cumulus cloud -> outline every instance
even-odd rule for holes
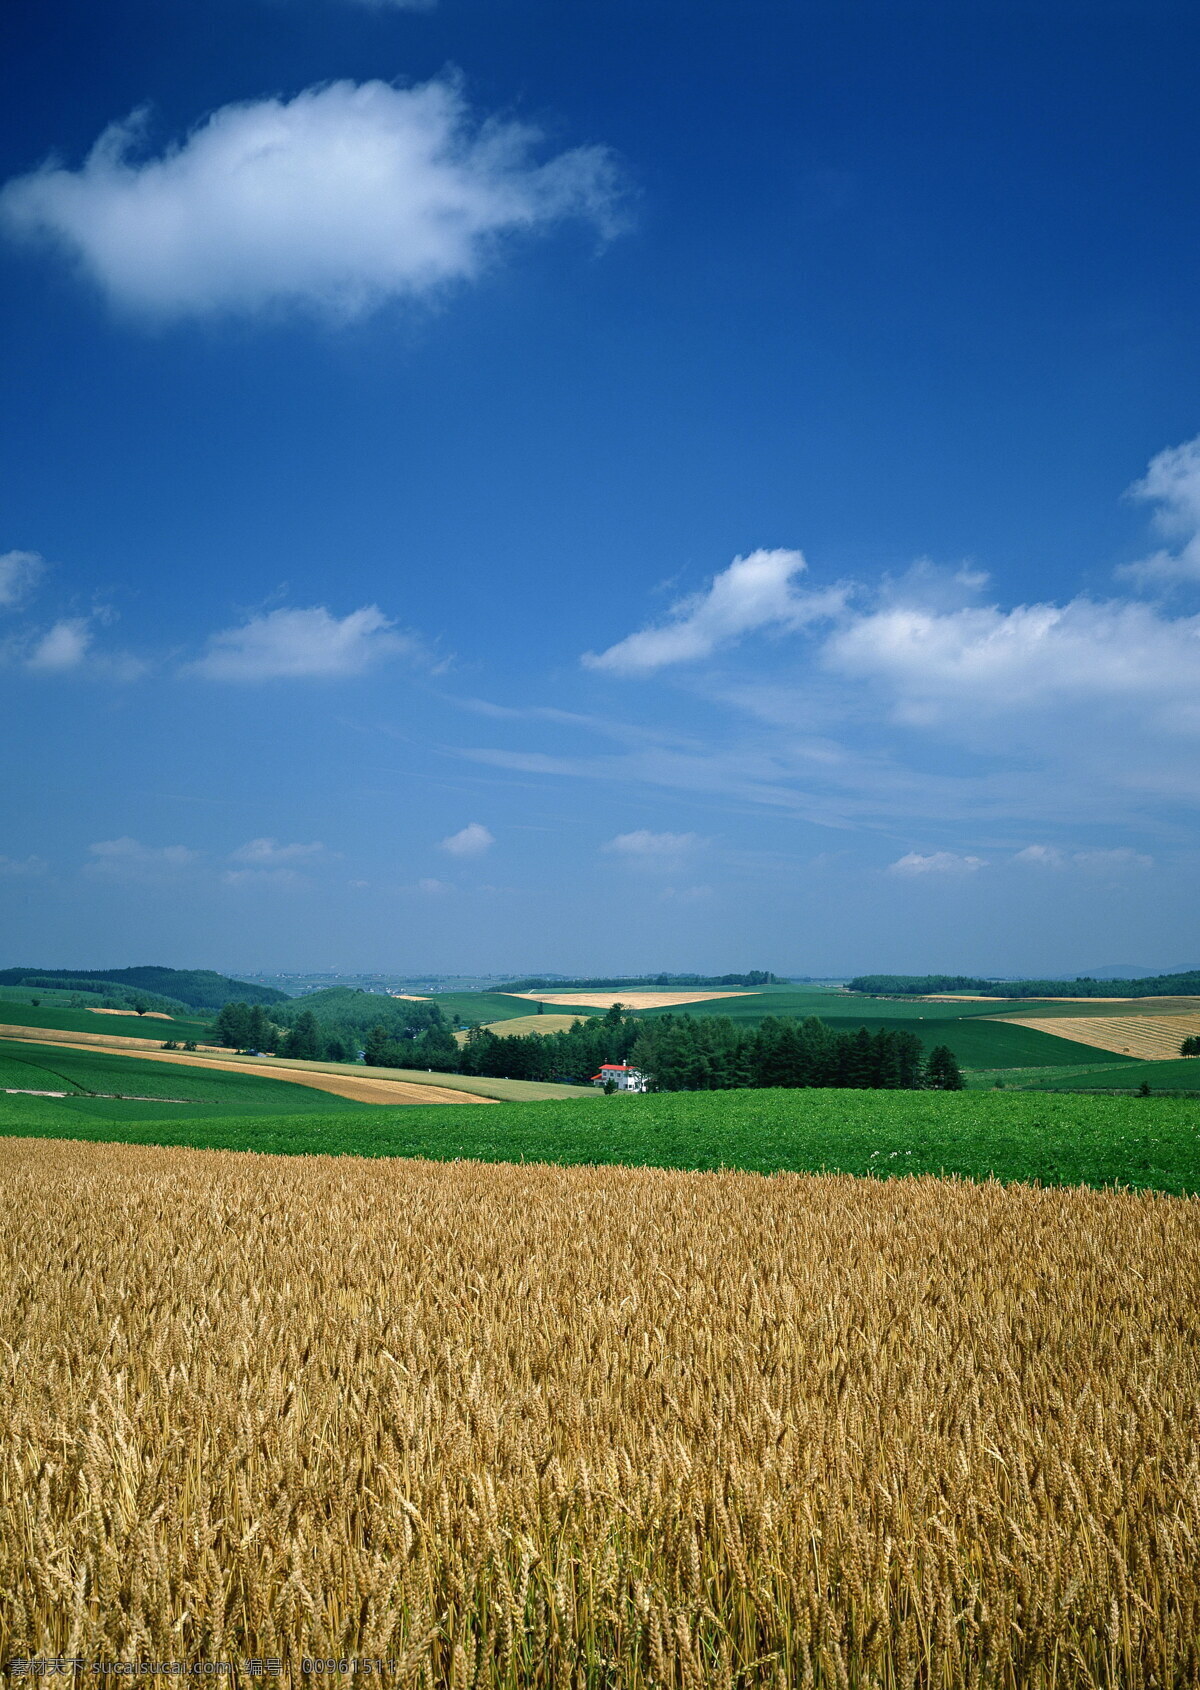
[[[324,607],[275,610],[210,636],[207,652],[196,662],[186,666],[185,672],[218,681],[251,682],[284,678],[337,678],[360,674],[387,658],[414,655],[417,648],[414,639],[397,631],[394,624],[376,605],[367,606],[338,619]]]
[[[0,191],[0,215],[12,231],[50,238],[72,254],[115,304],[164,319],[299,304],[334,318],[353,318],[394,297],[421,297],[478,274],[504,236],[547,228],[565,218],[582,218],[607,233],[615,229],[616,170],[602,147],[580,147],[537,163],[538,130],[510,120],[478,119],[470,112],[456,78],[445,76],[413,88],[341,81],[308,89],[291,99],[266,99],[222,107],[159,157],[140,157],[146,119],[140,113],[105,130],[78,171],[49,162]]]
[[[480,856],[488,850],[495,842],[493,834],[482,824],[474,822],[441,841],[441,849],[456,857],[465,858]]]
[[[93,638],[88,618],[70,618],[58,621],[42,636],[37,640],[26,660],[27,667],[32,670],[47,673],[58,673],[77,668],[83,663]]]
[[[800,551],[760,549],[735,559],[728,568],[716,576],[706,592],[689,596],[672,607],[669,622],[633,633],[600,654],[586,653],[582,660],[587,667],[623,674],[646,674],[672,664],[700,659],[754,631],[770,627],[793,631],[839,612],[845,600],[844,590],[836,588],[813,594],[797,593],[794,583],[807,567]]]
[[[85,866],[85,873],[97,878],[141,880],[169,879],[189,868],[199,860],[199,853],[182,845],[151,848],[129,835],[110,840],[98,842],[89,846],[90,859]]]
[[[1162,534],[1179,542],[1176,551],[1162,549],[1135,563],[1123,567],[1118,573],[1146,583],[1181,581],[1200,581],[1200,436],[1177,446],[1164,450],[1151,460],[1146,475],[1129,489],[1129,496],[1155,505],[1154,524]]]
[[[261,868],[274,868],[283,865],[314,861],[322,857],[326,849],[321,842],[281,844],[273,838],[261,837],[249,841],[229,854],[231,860]]]
[[[417,889],[425,895],[438,896],[451,892],[454,888],[451,884],[435,878],[428,877],[420,879],[417,883]]]
[[[45,561],[39,553],[29,551],[12,550],[0,556],[0,607],[6,608],[16,606],[29,594],[45,568]]]
[[[914,877],[930,875],[944,875],[959,876],[972,874],[986,865],[985,860],[975,856],[957,854],[945,850],[924,855],[914,852],[906,854],[888,866],[887,873],[904,877]]]

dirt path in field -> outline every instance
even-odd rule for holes
[[[762,994],[743,991],[626,991],[615,988],[607,993],[518,993],[510,995],[537,1002],[608,1009],[616,1001],[634,1009],[648,1009]]]
[[[1001,1016],[980,1018],[1041,1030],[1054,1036],[1103,1050],[1147,1060],[1178,1059],[1180,1044],[1185,1037],[1200,1034],[1200,1014],[1175,1013],[1168,1015],[1144,1015],[1077,1017],[1049,1017]]]
[[[307,1069],[301,1070],[192,1053],[166,1052],[151,1041],[108,1035],[95,1035],[0,1025],[0,1038],[84,1051],[108,1050],[113,1053],[151,1055],[157,1061],[204,1069],[243,1073],[295,1083],[360,1102],[387,1105],[466,1103],[475,1104],[493,1103],[497,1100],[442,1086],[348,1074],[331,1074]]]

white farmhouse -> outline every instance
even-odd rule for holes
[[[592,1085],[603,1086],[610,1080],[615,1083],[617,1090],[643,1092],[648,1091],[648,1077],[639,1070],[624,1064],[602,1064],[598,1073],[591,1080]]]

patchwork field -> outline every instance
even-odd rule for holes
[[[258,1657],[382,1660],[372,1679],[403,1686],[541,1687],[976,1685],[1135,1690],[1194,1684],[1200,1674],[1200,1230],[1195,1202],[1126,1194],[904,1181],[253,1156],[29,1141],[0,1143],[0,1569],[0,1654],[192,1660]]]
[[[537,993],[513,994],[528,1000],[547,1003],[579,1005],[597,1009],[607,1009],[616,1001],[635,1010],[670,1008],[738,997],[756,997],[762,994],[724,990],[702,991],[641,991],[615,988],[606,992],[575,994]]]
[[[1097,1015],[1066,1018],[998,1017],[1000,1021],[1041,1030],[1057,1038],[1116,1053],[1152,1061],[1178,1057],[1181,1042],[1188,1036],[1200,1035],[1200,1013],[1150,1014],[1137,1015]],[[1196,1082],[1200,1086],[1200,1065],[1198,1061]]]

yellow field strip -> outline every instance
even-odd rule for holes
[[[1059,1038],[1105,1050],[1148,1060],[1178,1058],[1180,1044],[1185,1037],[1200,1034],[1200,1014],[1066,1017],[1029,1017],[1003,1016],[980,1018],[1038,1029]]]
[[[64,1033],[58,1030],[0,1026],[0,1037],[76,1050],[108,1049],[116,1053],[153,1056],[156,1061],[260,1076],[303,1085],[351,1100],[380,1105],[418,1105],[456,1103],[491,1103],[497,1100],[447,1087],[367,1076],[330,1073],[307,1068],[302,1070],[289,1068],[280,1063],[265,1064],[250,1062],[226,1055],[224,1059],[200,1053],[167,1052],[147,1041],[112,1036]]]
[[[214,1662],[279,1658],[289,1685],[307,1658],[326,1670],[314,1683],[405,1690],[564,1690],[587,1683],[636,1690],[1022,1686],[1029,1690],[1180,1690],[1200,1683],[1200,1465],[1198,1461],[1200,1202],[1145,1194],[921,1178],[893,1180],[240,1153],[2,1138],[0,1156],[0,1661]],[[337,1677],[342,1657],[373,1669]]]
[[[510,995],[538,1002],[608,1009],[616,1001],[634,1009],[645,1009],[671,1007],[690,1003],[763,994],[743,991],[681,991],[671,992],[627,991],[615,988],[605,993],[519,993]]]

